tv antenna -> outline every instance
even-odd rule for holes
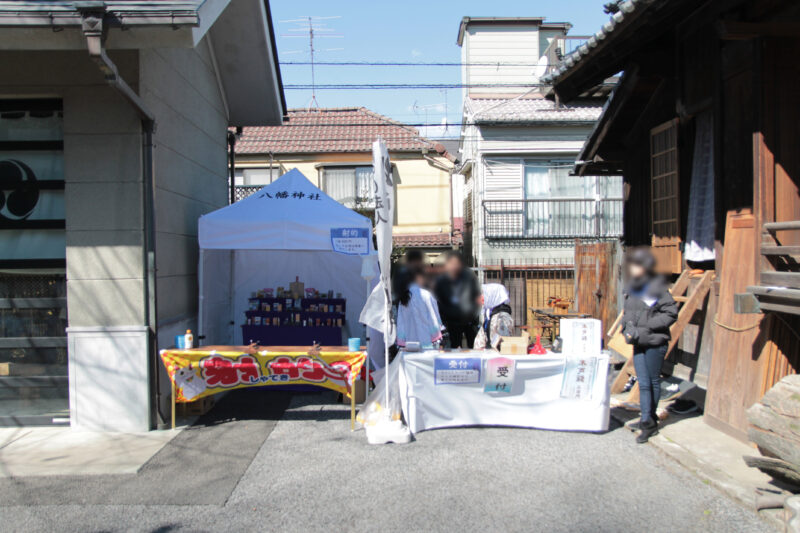
[[[321,23],[318,21],[342,18],[339,16],[328,16],[324,17],[314,16],[306,16],[295,19],[285,20],[280,22],[297,24],[297,27],[287,30],[293,34],[282,34],[283,37],[292,38],[308,38],[310,58],[312,95],[308,105],[308,109],[314,107],[319,108],[319,104],[316,98],[315,69],[315,53],[333,51],[343,50],[343,48],[332,48],[320,50],[316,49],[314,43],[315,38],[343,38],[343,34],[333,33],[332,29],[325,27],[325,23]],[[293,53],[298,51],[290,51],[286,53]]]

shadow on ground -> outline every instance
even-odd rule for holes
[[[0,479],[0,506],[22,505],[107,504],[152,504],[171,505],[212,504],[221,505],[225,503],[241,477],[283,414],[290,400],[289,393],[250,389],[229,392],[209,413],[199,418],[192,426],[182,431],[147,462],[137,474],[115,475],[28,477]]]

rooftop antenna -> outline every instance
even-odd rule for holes
[[[312,97],[307,107],[309,111],[312,107],[320,108],[319,104],[316,98],[315,69],[315,54],[318,50],[315,49],[314,42],[315,37],[320,38],[343,38],[343,34],[331,33],[333,30],[325,27],[324,22],[322,25],[317,21],[342,18],[339,16],[329,16],[325,17],[313,16],[305,16],[300,18],[287,20],[280,22],[298,24],[298,27],[289,29],[290,32],[301,32],[308,35],[309,43],[311,74]],[[305,37],[305,35],[293,34],[284,34],[281,36],[290,38]],[[332,51],[341,50],[344,48],[333,48],[318,51]]]

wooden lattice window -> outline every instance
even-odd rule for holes
[[[680,213],[678,130],[679,122],[677,118],[653,128],[650,133],[651,207],[651,226],[653,250],[657,258],[662,271],[678,273],[682,268]]]

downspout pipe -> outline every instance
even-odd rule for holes
[[[143,237],[145,252],[143,260],[144,275],[144,321],[148,329],[148,350],[149,372],[151,379],[150,388],[155,388],[156,404],[155,412],[157,429],[164,429],[168,427],[168,418],[161,411],[161,381],[160,370],[157,359],[157,335],[156,263],[155,244],[155,192],[153,162],[153,137],[156,126],[155,116],[147,107],[140,97],[120,75],[117,67],[105,52],[104,44],[108,28],[105,23],[106,9],[104,2],[87,2],[75,2],[75,7],[81,15],[82,29],[87,45],[90,58],[95,62],[109,85],[125,98],[140,117],[142,128],[142,198],[141,211],[143,223]]]

